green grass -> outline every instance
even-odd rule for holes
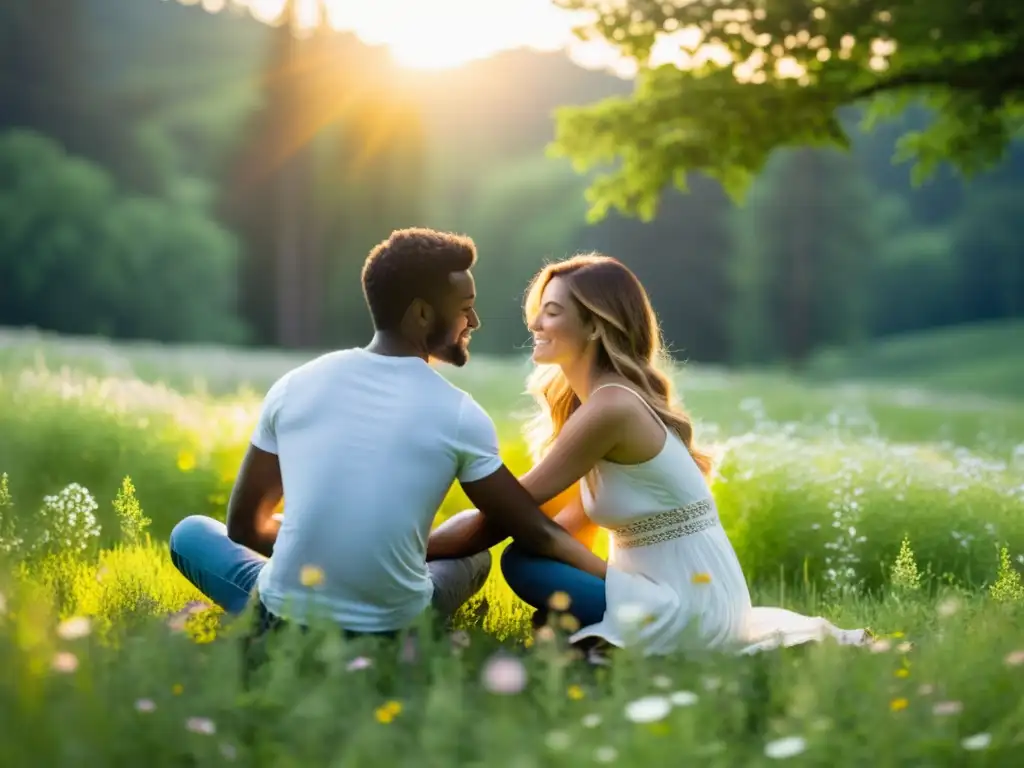
[[[1019,399],[1024,398],[1024,320],[1009,320],[973,324],[898,335],[870,342],[859,348],[826,351],[814,356],[807,373],[826,380],[857,379],[895,381],[959,393],[987,393],[994,396]]]
[[[240,765],[592,765],[610,757],[623,766],[688,761],[721,766],[769,764],[765,746],[777,738],[801,737],[805,751],[790,762],[819,765],[931,765],[1008,764],[1024,750],[1024,664],[1013,664],[1024,647],[1024,600],[1017,573],[1024,555],[1024,406],[1013,401],[862,384],[811,385],[782,376],[687,367],[677,373],[680,390],[698,422],[697,437],[721,455],[713,490],[759,605],[780,605],[889,635],[891,647],[877,652],[824,645],[739,659],[717,656],[644,660],[621,653],[607,670],[574,662],[559,640],[533,641],[528,609],[510,593],[497,571],[459,618],[469,646],[421,637],[414,660],[404,659],[401,645],[285,638],[268,667],[270,678],[251,692],[240,687],[239,649],[246,618],[230,624],[215,610],[168,619],[202,597],[172,569],[165,542],[172,524],[189,513],[222,515],[227,493],[266,386],[305,355],[160,347],[9,334],[0,338],[0,474],[8,473],[10,500],[0,496],[0,541],[38,539],[45,497],[79,482],[94,496],[101,535],[82,538],[83,550],[16,548],[0,571],[0,733],[10,765],[223,765],[230,756]],[[516,472],[528,466],[518,429],[526,362],[474,359],[464,370],[441,369],[476,396],[498,421],[506,459]],[[500,652],[526,666],[526,689],[511,696],[492,691],[486,669]],[[654,723],[633,723],[631,702],[681,691],[697,694],[695,705],[678,704]],[[148,528],[125,520],[124,476],[130,476]],[[61,620],[88,616],[88,636],[64,640],[56,630]],[[991,736],[989,747],[971,756],[961,740],[981,732]],[[456,487],[445,501],[442,517],[468,504]],[[368,670],[345,668],[358,655],[373,660]],[[893,573],[903,543],[910,547]]]

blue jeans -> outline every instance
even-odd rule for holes
[[[202,516],[190,516],[179,522],[172,531],[170,538],[170,552],[172,563],[197,589],[228,613],[237,615],[245,610],[267,558],[228,538],[226,526],[217,520]],[[486,551],[467,558],[433,561],[427,564],[434,586],[433,607],[446,619],[451,617],[465,602],[482,588],[490,572],[491,555]]]
[[[601,579],[559,561],[530,554],[513,542],[505,549],[501,559],[502,574],[514,593],[523,601],[537,609],[534,619],[535,626],[543,625],[547,620],[549,599],[555,592],[564,592],[570,597],[570,603],[567,613],[572,614],[583,627],[602,621],[606,608],[605,585]]]

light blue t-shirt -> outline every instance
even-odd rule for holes
[[[408,626],[429,604],[434,590],[425,561],[427,541],[435,514],[454,481],[472,482],[493,474],[502,466],[496,429],[490,417],[468,394],[454,386],[419,357],[383,357],[360,348],[329,353],[285,374],[269,390],[251,442],[259,449],[279,455],[285,498],[284,516],[273,554],[256,582],[261,600],[270,612],[283,617],[299,618],[310,608],[357,632],[383,632]],[[313,587],[302,585],[301,574],[306,565],[323,572],[323,582]]]

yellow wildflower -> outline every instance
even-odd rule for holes
[[[571,685],[568,689],[567,694],[570,699],[575,700],[579,700],[584,698],[585,694],[582,688],[578,685]]]
[[[392,700],[387,702],[383,705],[375,710],[375,717],[377,721],[383,724],[391,723],[402,711],[402,707],[400,703]]]
[[[182,684],[177,683],[172,686],[172,693],[175,695],[179,695],[183,693],[184,688]]]
[[[570,614],[564,614],[559,617],[559,624],[562,629],[570,633],[574,633],[580,629],[580,623],[575,617]]]
[[[196,458],[194,453],[188,450],[184,449],[179,452],[177,459],[177,466],[180,471],[185,472],[189,472],[196,468]]]
[[[562,612],[567,611],[571,604],[571,598],[565,591],[558,591],[551,595],[548,602],[551,609],[555,611]]]
[[[905,668],[901,668],[895,671],[895,676],[901,678],[905,678],[909,677],[910,673],[909,669]]]
[[[902,698],[897,698],[891,701],[890,706],[891,711],[901,711],[907,708],[909,703],[907,699],[900,697]]]
[[[312,565],[304,565],[300,572],[300,580],[303,586],[312,587],[321,585],[324,581],[324,573],[319,567]]]

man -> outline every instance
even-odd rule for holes
[[[426,560],[427,539],[437,510],[455,479],[488,521],[487,544],[511,534],[526,550],[563,561],[603,578],[607,565],[543,513],[502,462],[494,423],[469,395],[452,385],[427,364],[431,358],[462,366],[468,362],[470,334],[481,325],[475,309],[475,245],[470,238],[424,229],[398,230],[371,251],[362,270],[363,290],[376,332],[368,346],[329,353],[288,372],[270,388],[229,502],[226,525],[198,515],[181,520],[170,536],[172,562],[198,589],[231,614],[244,610],[255,587],[261,609],[272,623],[283,619],[306,623],[316,613],[355,633],[389,633],[407,627],[431,605],[446,619],[482,587],[492,564],[483,543],[459,550],[477,553],[467,558]],[[283,496],[287,502],[280,519],[272,513]]]

